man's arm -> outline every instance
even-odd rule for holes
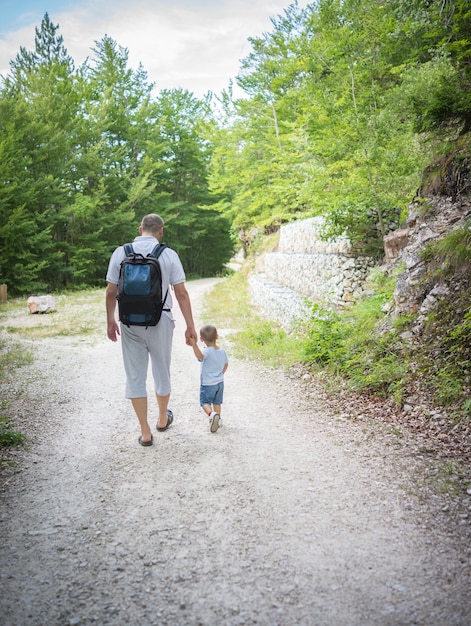
[[[106,302],[107,326],[107,336],[111,341],[116,342],[120,333],[119,326],[115,318],[116,298],[118,286],[112,283],[108,283],[105,296]]]
[[[191,345],[190,339],[192,338],[197,339],[197,334],[194,325],[190,298],[184,283],[179,283],[174,285],[174,293],[187,326],[185,333],[185,336],[187,345]]]

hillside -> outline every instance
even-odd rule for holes
[[[471,406],[470,392],[471,374],[471,290],[470,279],[471,257],[471,203],[470,160],[468,155],[455,154],[453,158],[442,159],[426,171],[419,197],[411,204],[409,215],[402,228],[386,238],[385,245],[388,273],[396,275],[394,306],[389,312],[387,320],[390,324],[401,317],[409,321],[401,333],[402,348],[409,361],[409,369],[404,396],[401,406],[403,418],[408,424],[428,431],[432,440],[439,441],[441,448],[452,454],[458,452],[469,459],[471,451],[470,430]]]
[[[470,422],[471,416],[470,382],[471,378],[471,289],[469,280],[471,264],[471,200],[469,144],[463,140],[453,156],[440,158],[424,172],[422,184],[409,208],[409,213],[400,228],[385,237],[385,255],[382,265],[375,267],[364,297],[355,306],[341,312],[323,310],[308,323],[307,335],[299,335],[304,343],[304,365],[295,367],[295,374],[308,382],[320,378],[334,388],[330,399],[349,419],[357,419],[358,415],[367,415],[376,420],[388,422],[400,431],[405,429],[418,437],[420,451],[467,466],[471,460]],[[288,274],[292,255],[287,254],[285,270]],[[292,284],[299,282],[299,277],[293,277]],[[297,334],[295,328],[286,334]],[[269,243],[273,251],[273,237]]]

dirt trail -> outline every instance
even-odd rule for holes
[[[176,423],[166,433],[154,433],[154,447],[139,447],[137,421],[124,397],[120,346],[103,339],[94,342],[60,337],[38,342],[47,362],[37,390],[43,408],[42,427],[31,450],[24,456],[21,471],[8,478],[1,495],[0,623],[4,626],[55,625],[290,626],[391,626],[396,625],[467,626],[471,624],[470,564],[456,537],[437,527],[426,528],[415,496],[401,485],[404,476],[397,455],[378,456],[379,452],[355,444],[355,424],[341,422],[302,397],[301,387],[282,373],[231,358],[228,330],[220,329],[221,343],[228,348],[229,358],[222,429],[212,435],[198,406],[198,364],[183,340],[184,325],[178,311],[174,344],[172,408]],[[189,282],[197,326],[201,301],[213,281]],[[155,426],[156,408],[152,403],[152,422]]]

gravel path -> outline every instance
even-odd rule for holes
[[[176,422],[166,433],[154,433],[154,447],[144,448],[137,444],[138,427],[129,402],[125,400],[120,347],[103,338],[93,341],[59,337],[35,343],[45,359],[43,376],[31,376],[31,385],[41,402],[40,429],[29,452],[22,457],[20,471],[4,480],[1,505],[0,620],[1,626],[53,625],[292,626],[358,626],[379,625],[467,626],[471,624],[470,562],[461,539],[442,525],[427,524],[419,513],[417,496],[404,486],[404,460],[389,451],[382,458],[379,449],[355,443],[360,426],[340,420],[302,395],[302,386],[282,373],[231,358],[228,330],[220,329],[221,343],[228,348],[229,358],[222,429],[212,435],[198,405],[198,364],[183,339],[184,323],[178,316],[174,343],[172,408]],[[212,280],[188,282],[198,327],[201,302]],[[154,424],[157,407],[151,405]]]

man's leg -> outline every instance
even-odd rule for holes
[[[131,401],[140,425],[141,431],[141,439],[143,443],[151,441],[152,437],[151,430],[148,423],[147,414],[147,397],[142,397],[140,398],[132,398]]]
[[[130,399],[140,425],[141,431],[141,441],[144,443],[151,441],[152,436],[147,419],[147,409],[148,409],[146,384],[148,361],[148,353],[145,341],[142,336],[143,332],[140,327],[127,327],[121,324],[122,347],[124,367],[126,375],[126,391],[125,396]]]
[[[170,372],[172,341],[175,322],[164,314],[159,323],[152,331],[148,345],[150,355],[154,384],[154,390],[158,405],[159,415],[157,425],[158,428],[166,428],[168,421],[167,411],[170,397],[171,387]]]
[[[170,394],[164,396],[158,395],[156,392],[156,397],[158,405],[159,412],[159,416],[157,424],[157,427],[164,428],[167,424],[168,419],[166,411],[167,411],[170,395]]]

